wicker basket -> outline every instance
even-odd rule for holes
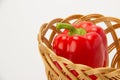
[[[120,28],[120,19],[119,19],[112,17],[106,17],[100,14],[93,14],[85,15],[75,14],[77,15],[72,15],[66,18],[62,19],[63,18],[58,18],[54,19],[48,23],[43,24],[40,29],[38,36],[38,45],[40,53],[44,62],[45,66],[46,73],[48,80],[92,80],[91,77],[91,75],[97,78],[93,80],[120,80],[120,38],[118,32],[118,31]],[[112,57],[112,61],[108,62],[110,63],[108,67],[94,68],[92,68],[88,66],[80,64],[75,64],[68,60],[62,57],[58,56],[53,52],[52,47],[52,41],[55,35],[61,33],[61,31],[58,31],[55,26],[56,23],[60,22],[64,22],[72,24],[73,23],[78,23],[82,21],[91,21],[97,25],[99,25],[103,26],[106,33],[109,44],[108,42],[108,51],[109,55],[112,54],[113,58]],[[72,70],[76,71],[79,74],[76,76],[74,75],[72,71],[71,73]],[[61,68],[61,70],[54,64],[55,60],[57,63]],[[68,65],[65,65],[66,64]]]

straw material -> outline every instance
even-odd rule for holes
[[[44,62],[45,66],[46,73],[48,80],[92,80],[91,77],[93,77],[98,78],[93,80],[120,80],[120,34],[118,34],[118,32],[120,28],[120,19],[119,19],[112,17],[106,17],[100,14],[93,14],[85,15],[75,14],[77,15],[72,15],[68,17],[63,19],[64,18],[58,18],[54,19],[48,23],[43,24],[40,28],[40,30],[38,34],[38,45],[41,56]],[[63,22],[71,24],[76,23],[76,24],[82,21],[90,21],[96,24],[97,25],[103,26],[104,29],[106,33],[107,39],[109,43],[108,44],[108,52],[110,56],[112,54],[113,57],[111,62],[108,63],[110,63],[108,67],[94,68],[92,68],[88,66],[80,64],[75,64],[68,60],[62,57],[58,56],[53,52],[52,47],[52,40],[54,39],[55,35],[61,33],[61,31],[58,31],[56,28],[55,24],[59,22]],[[77,73],[77,76],[74,74]]]

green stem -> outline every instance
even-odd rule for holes
[[[71,25],[67,23],[57,23],[56,28],[59,29],[65,29],[69,30],[69,35],[76,35],[74,34],[82,35],[86,34],[86,30],[82,28],[76,28]]]

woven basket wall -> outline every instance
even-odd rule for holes
[[[120,80],[120,31],[120,19],[119,19],[112,17],[107,17],[100,14],[96,14],[82,15],[78,14],[76,15],[72,15],[66,18],[58,18],[54,19],[48,23],[46,23],[41,26],[40,25],[40,30],[38,34],[38,45],[40,53],[45,65],[45,69],[48,80],[93,80],[90,76],[93,75],[98,79],[94,79],[96,80]],[[72,24],[73,23],[78,23],[82,21],[90,21],[98,25],[102,26],[106,33],[107,38],[108,42],[108,53],[113,56],[112,61],[110,59],[109,66],[107,67],[95,68],[91,68],[91,67],[80,64],[75,64],[68,60],[62,57],[57,56],[53,51],[52,48],[52,40],[54,39],[55,35],[61,33],[61,31],[58,31],[56,28],[55,24],[59,22],[63,22]],[[78,74],[76,77],[75,74],[73,74],[72,70],[76,71]],[[55,62],[57,62],[58,66],[55,65]],[[59,65],[61,68],[60,70],[58,67]],[[119,35],[118,33],[119,31]],[[66,64],[68,65],[65,65]]]

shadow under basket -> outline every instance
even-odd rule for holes
[[[54,19],[48,23],[43,24],[40,28],[40,30],[38,34],[38,44],[39,50],[45,66],[45,69],[48,80],[120,80],[120,19],[112,17],[107,17],[103,15],[99,14],[90,14],[86,15],[76,14],[63,19],[64,18],[58,18]],[[82,64],[75,64],[68,60],[62,57],[58,56],[53,52],[52,47],[52,42],[54,38],[56,35],[57,34],[61,33],[63,31],[58,31],[56,28],[56,23],[61,22],[72,24],[78,23],[82,21],[90,21],[97,25],[102,26],[105,31],[107,37],[108,43],[108,45],[107,50],[110,58],[109,60],[109,64],[107,67],[93,68],[90,67]],[[111,58],[110,56],[111,54]]]

